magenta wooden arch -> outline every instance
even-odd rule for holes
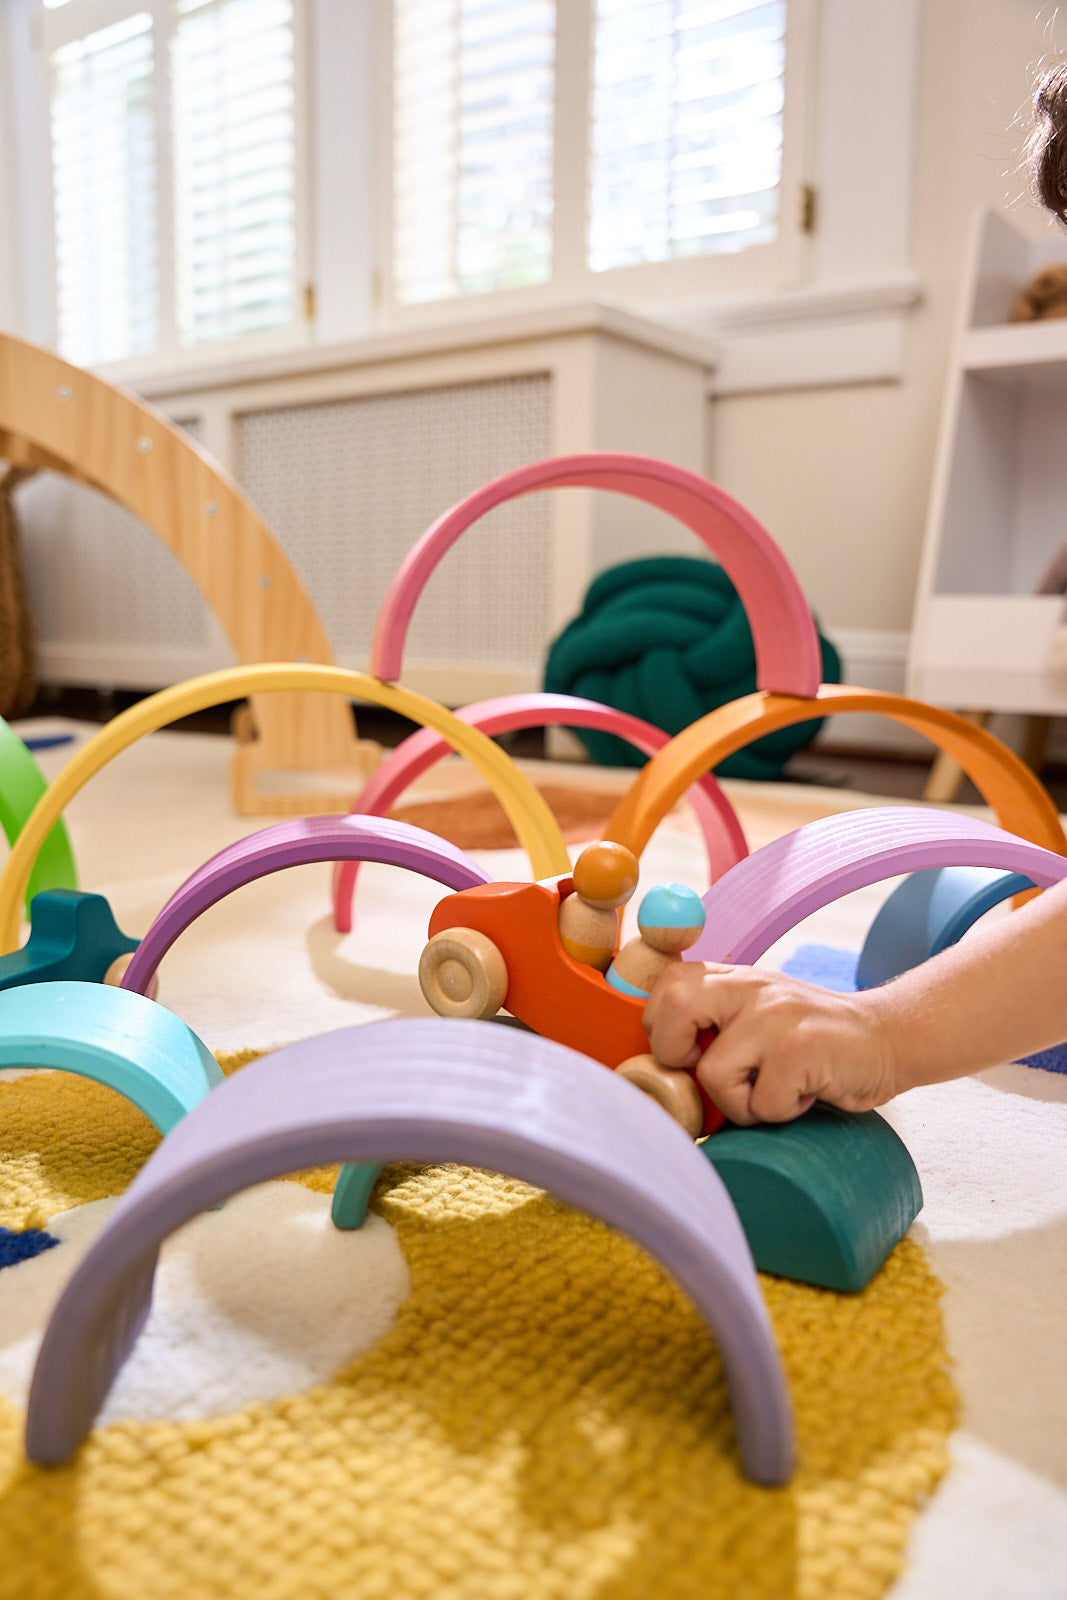
[[[593,452],[550,459],[507,473],[456,504],[429,527],[407,556],[388,590],[378,616],[371,654],[370,673],[389,682],[400,678],[406,633],[419,595],[440,559],[467,528],[496,506],[535,491],[564,487],[600,488],[638,499],[667,513],[688,527],[718,560],[737,589],[753,632],[758,688],[799,696],[813,696],[822,680],[820,645],[809,607],[786,558],[761,524],[728,494],[690,470],[654,458],[615,452]]]
[[[566,695],[535,692],[499,697],[470,705],[456,712],[457,717],[489,735],[522,728],[555,725],[595,728],[615,734],[649,756],[669,742],[670,736],[650,723],[592,700]],[[430,728],[416,730],[396,747],[372,776],[351,809],[353,814],[384,815],[416,777],[452,751],[450,746]],[[714,882],[749,852],[739,819],[713,774],[707,773],[688,790],[688,798],[698,820],[707,853],[709,881]],[[336,863],[333,878],[333,907],[335,927],[339,932],[351,932],[359,861],[347,860]]]
[[[817,820],[769,843],[737,865],[702,896],[707,916],[705,930],[684,958],[751,965],[779,938],[812,912],[852,891],[897,875],[943,866],[982,866],[1019,872],[1043,889],[1067,877],[1067,858],[970,816],[916,807],[896,806],[855,811]]]
[[[370,816],[318,816],[280,823],[246,837],[225,848],[197,869],[168,900],[139,944],[122,979],[121,988],[147,994],[161,958],[180,935],[205,909],[252,880],[295,865],[349,858],[399,866],[415,871],[456,891],[488,882],[487,874],[459,849],[429,832],[406,823]]]

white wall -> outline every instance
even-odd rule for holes
[[[918,158],[913,219],[913,263],[923,287],[922,303],[909,319],[906,377],[900,382],[721,397],[710,404],[707,471],[766,523],[792,561],[826,630],[865,653],[901,664],[912,606],[940,406],[972,214],[983,205],[1009,210],[1017,227],[1039,235],[1051,227],[1026,195],[1018,168],[1033,70],[1051,43],[1067,47],[1067,20],[1054,27],[1053,6],[1038,7],[1033,0],[927,0],[921,46]],[[878,61],[856,62],[856,71],[877,73]]]

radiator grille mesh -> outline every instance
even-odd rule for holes
[[[32,601],[41,645],[136,648],[139,655],[157,648],[195,649],[214,645],[216,636],[208,606],[180,561],[142,521],[102,493],[50,473],[38,473],[16,492]],[[153,686],[139,681],[130,687]]]
[[[237,417],[236,475],[285,549],[318,608],[339,663],[362,668],[367,664],[373,625],[387,586],[405,555],[427,526],[454,503],[500,473],[552,454],[552,394],[550,377],[534,376],[247,413]],[[546,495],[534,495],[498,508],[464,534],[431,577],[416,608],[406,647],[405,666],[473,666],[526,671],[538,680],[548,639],[551,507]]]
[[[545,375],[244,413],[235,417],[235,476],[285,550],[312,597],[340,663],[365,669],[376,615],[388,585],[414,541],[440,513],[491,478],[552,453],[552,384]],[[120,687],[151,688],[234,660],[206,603],[178,559],[141,521],[104,495],[51,473],[39,473],[17,491],[39,644],[85,660],[84,681],[105,681]],[[499,508],[469,530],[433,574],[417,607],[408,639],[405,665],[445,668],[470,666],[518,672],[538,683],[549,631],[551,505],[547,495],[534,495]],[[196,423],[183,424],[195,439]]]

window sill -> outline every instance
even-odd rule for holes
[[[914,276],[903,276],[886,282],[829,288],[809,289],[691,309],[682,319],[676,309],[670,317],[670,325],[714,344],[718,358],[708,384],[712,397],[753,392],[897,381],[904,375],[906,327],[911,314],[922,301],[922,286]]]
[[[109,369],[101,375],[126,383],[150,400],[277,379],[594,332],[651,348],[706,368],[710,396],[899,380],[903,376],[907,320],[922,300],[921,284],[912,277],[882,283],[795,292],[664,309],[648,307],[639,313],[611,303],[587,301],[481,317],[325,345],[308,344],[282,351],[218,360],[192,360],[164,368]]]
[[[202,360],[121,377],[150,400],[276,380],[490,348],[595,333],[649,348],[712,371],[718,352],[704,337],[610,304],[586,301],[452,322],[324,345],[311,344],[282,353],[207,363]]]

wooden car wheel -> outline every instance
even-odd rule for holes
[[[678,1069],[664,1068],[651,1053],[631,1057],[619,1064],[615,1071],[660,1104],[667,1113],[694,1139],[699,1136],[703,1125],[704,1108],[695,1081],[689,1072]]]
[[[418,969],[419,982],[427,1002],[439,1016],[487,1019],[495,1015],[503,1003],[508,987],[507,965],[497,946],[484,934],[474,929],[456,928],[441,931],[432,937],[423,950]]]

